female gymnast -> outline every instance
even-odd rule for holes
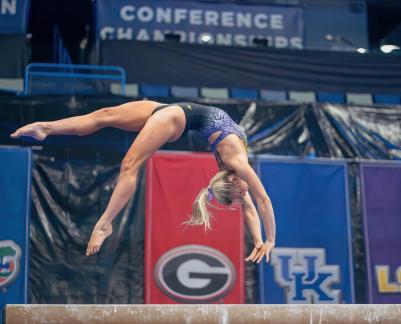
[[[269,254],[275,245],[275,222],[272,204],[261,182],[248,162],[245,132],[223,111],[214,107],[185,102],[165,105],[154,101],[135,101],[113,107],[103,108],[88,114],[49,122],[36,122],[20,128],[10,135],[14,138],[29,136],[41,141],[50,135],[75,135],[84,136],[105,127],[113,127],[128,131],[140,132],[121,163],[119,178],[106,209],[95,226],[88,244],[86,255],[92,255],[98,252],[103,242],[112,232],[112,221],[126,204],[135,191],[138,171],[143,162],[167,142],[175,141],[191,130],[199,131],[209,143],[218,163],[220,170],[211,180],[207,188],[201,190],[192,206],[192,214],[186,223],[193,225],[204,225],[207,230],[211,227],[209,208],[213,197],[223,205],[229,205],[235,202],[241,203],[247,224],[254,242],[254,249],[245,260],[259,263],[265,255],[269,261]],[[268,239],[263,243],[258,214],[247,188],[255,199]]]

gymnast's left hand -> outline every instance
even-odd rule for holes
[[[244,260],[246,261],[250,261],[255,262],[259,264],[265,255],[266,257],[266,262],[270,261],[269,260],[269,255],[272,249],[274,248],[275,244],[274,242],[267,241],[264,243],[260,242],[255,244],[255,246],[253,250],[249,256]]]

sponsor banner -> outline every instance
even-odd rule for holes
[[[172,33],[179,34],[181,42],[194,43],[204,43],[220,45],[245,46],[253,45],[253,39],[256,37],[265,41],[269,47],[284,48],[294,48],[301,49],[303,45],[303,13],[301,7],[254,5],[244,5],[224,2],[224,3],[164,0],[147,1],[143,0],[97,0],[96,5],[96,22],[97,37],[101,40],[108,40],[112,39],[123,40],[152,41],[163,41],[165,33]]]
[[[229,209],[220,205],[218,209],[213,209],[212,231],[205,233],[204,226],[187,226],[182,223],[187,220],[192,208],[192,204],[201,189],[207,187],[211,178],[218,170],[214,157],[210,154],[170,153],[156,153],[147,163],[146,214],[145,272],[145,303],[229,303],[244,303],[244,279],[243,220],[239,207]]]
[[[29,226],[30,204],[31,162],[31,153],[30,149],[20,148],[0,148],[0,224],[0,313],[4,304],[16,304],[27,303],[27,279]]]
[[[276,246],[271,255],[271,263],[261,263],[258,269],[259,274],[261,303],[273,304],[300,303],[304,304],[313,303],[354,303],[354,289],[352,271],[351,233],[348,200],[348,189],[346,164],[321,161],[303,161],[292,159],[272,159],[261,157],[257,161],[258,173],[272,201],[276,216],[277,230],[277,237]]]
[[[28,19],[30,4],[30,0],[0,0],[0,34],[25,34],[27,31],[27,27]]]
[[[367,262],[367,269],[369,293],[369,303],[376,303],[397,304],[401,303],[401,237],[400,233],[401,229],[401,164],[397,163],[390,164],[361,164],[362,197],[364,221],[365,233],[365,242]]]

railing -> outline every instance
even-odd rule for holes
[[[39,94],[84,94],[88,93],[93,94],[106,93],[110,93],[110,86],[118,83],[121,95],[125,95],[126,77],[125,70],[120,67],[110,66],[87,65],[69,64],[43,63],[32,63],[26,66],[24,84],[24,95]],[[107,90],[102,92],[102,88]]]

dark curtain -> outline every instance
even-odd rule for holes
[[[320,125],[321,132],[329,150],[329,156],[336,157],[378,159],[401,159],[401,106],[387,106],[365,107],[340,105],[326,104],[316,105],[313,108]]]
[[[115,65],[123,67],[127,73],[128,83],[146,83],[185,86],[209,87],[243,87],[287,90],[359,92],[392,92],[399,93],[401,86],[401,61],[399,55],[389,55],[377,53],[367,53],[362,55],[358,53],[345,53],[319,51],[232,47],[190,44],[182,44],[159,42],[142,42],[114,40],[102,42],[100,48],[100,63],[106,65]]]
[[[244,128],[248,136],[250,153],[344,158],[401,159],[401,106],[374,106],[366,107],[331,104],[315,104],[277,103],[234,101],[214,101],[196,100],[200,103],[217,106],[228,112],[234,120]],[[85,137],[63,136],[51,136],[42,143],[26,138],[17,141],[9,138],[9,134],[22,125],[40,120],[52,120],[89,113],[102,107],[108,107],[120,104],[128,100],[122,97],[22,97],[0,96],[0,145],[42,145],[46,147],[57,147],[68,144],[75,147],[88,145],[109,148],[125,153],[136,135],[119,130],[107,128]],[[206,141],[197,132],[192,132],[175,143],[168,143],[161,149],[176,150],[206,151],[209,149]]]
[[[31,221],[29,297],[31,303],[59,303],[63,304],[76,303],[143,303],[143,282],[145,186],[144,172],[140,172],[137,190],[135,194],[113,224],[113,234],[105,242],[99,254],[91,257],[85,257],[86,246],[94,225],[104,210],[116,182],[121,158],[120,154],[106,150],[86,148],[75,150],[69,147],[59,150],[52,149],[34,153],[32,197],[32,214]]]
[[[30,60],[30,45],[28,40],[25,35],[0,35],[0,78],[23,78],[25,70],[25,68],[28,64]]]

